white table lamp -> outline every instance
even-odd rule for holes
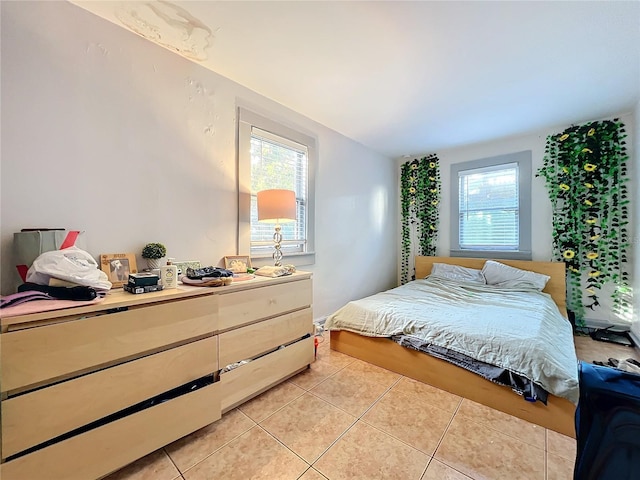
[[[275,232],[273,236],[275,250],[273,254],[273,258],[276,266],[281,266],[282,255],[281,248],[282,237],[280,223],[296,222],[296,203],[295,192],[290,190],[274,189],[259,191],[257,195],[258,222],[275,223]]]

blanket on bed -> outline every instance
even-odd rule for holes
[[[578,399],[578,384],[577,363],[571,325],[560,313],[550,296],[537,290],[497,288],[489,285],[466,283],[432,277],[414,281],[391,290],[349,303],[327,319],[325,328],[346,330],[369,336],[384,337],[403,335],[417,338],[424,342],[452,350],[525,377],[551,393],[577,403]]]

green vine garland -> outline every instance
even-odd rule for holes
[[[435,255],[439,220],[440,184],[439,160],[436,155],[432,155],[404,163],[401,168],[401,197],[402,219],[402,251],[401,280],[403,284],[409,281],[409,257],[411,253],[411,229],[414,224],[419,237],[418,255]]]
[[[553,208],[553,224],[554,256],[567,263],[568,305],[569,309],[575,312],[577,325],[584,325],[585,308],[594,309],[600,305],[598,293],[610,281],[615,287],[611,297],[616,314],[625,314],[629,313],[628,288],[628,275],[626,269],[628,241],[627,227],[628,223],[627,160],[624,125],[616,119],[612,121],[599,121],[571,127],[561,133],[547,136],[544,161],[536,176],[544,177]],[[584,293],[588,300],[583,302]]]

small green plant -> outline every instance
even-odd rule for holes
[[[159,259],[165,257],[167,252],[166,248],[163,244],[159,243],[149,243],[142,249],[142,257],[146,259]]]

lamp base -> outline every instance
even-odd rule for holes
[[[275,232],[273,236],[274,242],[274,251],[272,257],[274,261],[274,266],[281,266],[281,261],[283,257],[281,250],[281,240],[282,242],[281,228],[279,224],[276,224],[275,228]]]

